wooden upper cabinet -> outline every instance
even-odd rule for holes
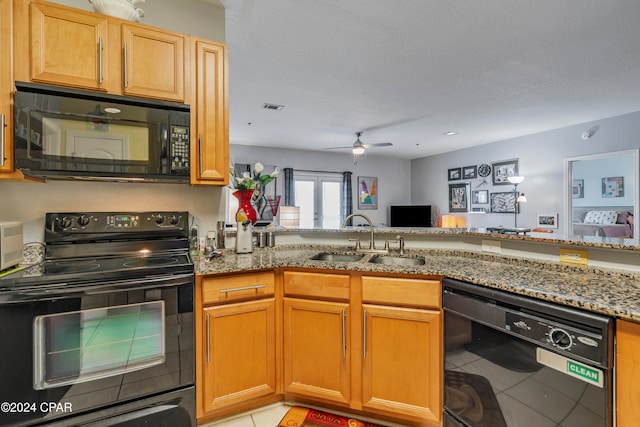
[[[13,161],[12,120],[10,96],[12,84],[11,69],[12,60],[11,55],[11,0],[0,0],[0,172],[13,172]]]
[[[29,70],[28,77],[31,81],[127,95],[181,102],[185,102],[185,76],[187,65],[185,50],[188,37],[179,33],[163,30],[65,6],[36,1],[30,4],[29,16],[22,18],[29,21],[30,56],[28,66],[19,65],[18,70]]]
[[[198,40],[195,43],[195,108],[192,117],[192,151],[191,184],[201,184],[227,185],[229,180],[228,79],[228,71],[225,44]]]
[[[106,91],[108,87],[108,72],[109,62],[105,49],[108,42],[108,21],[106,16],[70,9],[48,4],[32,3],[30,11],[31,15],[30,77],[32,81],[70,86],[94,90]]]
[[[185,60],[185,36],[180,34],[152,29],[141,25],[127,24],[122,24],[123,58],[123,94],[129,95],[164,99],[181,102],[185,99],[185,84],[184,80]]]

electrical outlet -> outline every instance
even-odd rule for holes
[[[560,248],[560,262],[562,263],[571,264],[588,265],[588,252],[585,250],[577,250]]]
[[[496,241],[488,240],[482,240],[482,251],[484,252],[497,253],[501,253],[501,246],[500,242]]]

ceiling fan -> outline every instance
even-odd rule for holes
[[[366,149],[370,148],[388,146],[392,146],[393,144],[389,142],[381,143],[369,144],[365,144],[359,139],[363,132],[356,132],[357,139],[351,146],[335,147],[325,148],[329,150],[332,149],[351,149],[354,157],[354,164],[357,163],[357,159],[364,154]]]

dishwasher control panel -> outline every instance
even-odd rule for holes
[[[507,311],[505,314],[505,329],[511,333],[525,337],[542,345],[553,348],[558,351],[567,352],[596,362],[600,361],[603,353],[602,343],[603,337],[599,335],[567,325],[560,324],[525,313],[519,313]]]

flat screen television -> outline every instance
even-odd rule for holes
[[[431,205],[399,205],[393,206],[390,206],[390,227],[431,227]]]

